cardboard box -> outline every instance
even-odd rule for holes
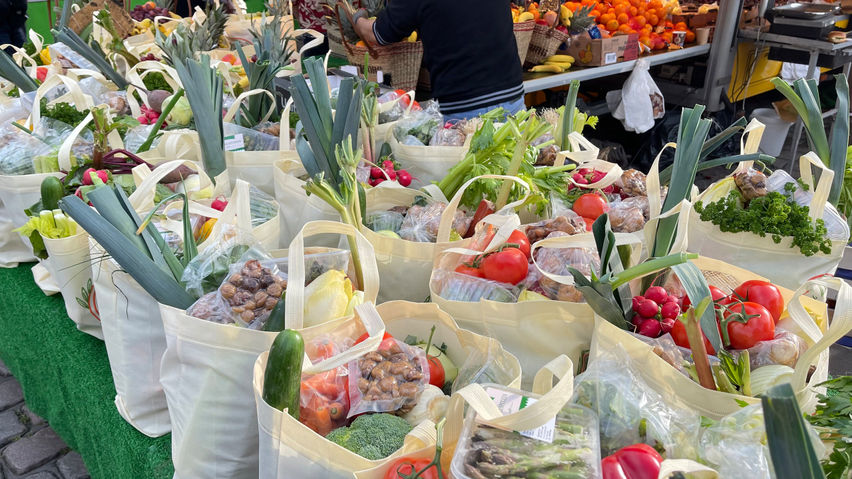
[[[604,66],[622,61],[633,60],[638,57],[638,33],[626,35],[615,35],[611,38],[601,39],[593,39],[586,33],[572,36],[568,49],[558,53],[563,53],[573,56],[577,65],[586,66]]]
[[[710,10],[709,12],[701,14],[697,12],[697,8],[693,5],[694,10],[690,11],[687,7],[683,7],[682,14],[672,15],[672,22],[676,24],[680,22],[686,23],[690,29],[693,29],[702,27],[715,25],[718,15],[718,10]]]

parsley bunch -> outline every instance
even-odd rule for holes
[[[89,110],[78,111],[74,106],[64,102],[59,102],[49,105],[47,100],[42,98],[40,103],[41,113],[41,117],[49,118],[60,121],[75,128],[88,115]],[[87,127],[90,131],[94,128],[91,122]]]
[[[790,198],[778,192],[770,192],[765,196],[752,199],[744,209],[741,205],[742,199],[738,191],[734,190],[727,197],[705,205],[700,201],[695,204],[695,210],[699,213],[701,221],[708,221],[719,227],[721,231],[734,233],[741,232],[750,232],[763,237],[770,235],[774,243],[780,243],[783,237],[792,237],[792,246],[797,246],[806,257],[822,252],[826,254],[831,254],[831,242],[827,237],[827,232],[823,219],[817,219],[814,223],[808,215],[810,207],[798,205]],[[790,182],[786,191],[790,191],[795,186]]]
[[[827,479],[845,479],[852,470],[852,426],[852,376],[842,376],[828,381],[819,385],[827,388],[828,395],[819,395],[816,409],[813,415],[806,416],[807,420],[819,430],[824,441],[834,441],[834,447],[832,452],[822,465]]]

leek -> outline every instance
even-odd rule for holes
[[[823,162],[827,166],[835,172],[829,199],[830,204],[837,205],[843,188],[846,165],[846,152],[849,142],[849,92],[847,78],[844,74],[839,74],[834,76],[837,96],[836,109],[838,113],[835,117],[831,135],[831,142],[827,137],[821,109],[817,83],[813,80],[800,79],[795,81],[792,87],[781,78],[775,78],[771,80],[776,89],[789,100],[801,119],[805,128],[809,144],[811,148]]]
[[[15,62],[11,56],[3,52],[0,56],[0,77],[12,82],[21,92],[30,92],[37,89],[38,85],[33,78],[31,78],[23,68]]]
[[[774,472],[777,479],[825,479],[824,474],[805,425],[804,419],[792,388],[788,382],[769,389],[761,399],[769,449]]]
[[[122,90],[126,89],[129,84],[124,77],[117,72],[107,60],[100,49],[96,41],[92,43],[99,48],[98,50],[87,44],[72,30],[66,26],[62,26],[51,31],[56,41],[63,43],[90,62],[96,66],[101,73],[118,86]]]
[[[99,243],[131,277],[135,280],[158,302],[181,309],[187,309],[195,300],[178,282],[173,275],[162,270],[153,259],[147,248],[139,248],[137,244],[128,240],[128,236],[117,228],[100,213],[109,211],[111,217],[118,217],[122,212],[125,216],[129,214],[116,196],[121,193],[113,192],[111,187],[104,186],[96,189],[113,195],[113,201],[108,201],[105,194],[96,212],[76,196],[70,195],[60,200],[60,208],[69,215]],[[159,254],[162,260],[163,251],[154,251],[154,255]],[[142,235],[149,235],[148,230]]]
[[[186,86],[191,85],[185,92],[193,112],[201,146],[203,165],[207,173],[211,178],[215,178],[225,170],[224,138],[222,116],[223,90],[223,79],[210,64],[210,57],[202,54],[200,60],[188,59],[184,60],[176,59],[174,65],[180,79],[181,84]]]

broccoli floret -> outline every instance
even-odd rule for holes
[[[392,454],[402,446],[406,435],[411,431],[412,427],[409,423],[400,417],[385,413],[364,415],[357,417],[349,427],[341,427],[330,432],[325,438],[369,460],[375,460],[382,459]]]

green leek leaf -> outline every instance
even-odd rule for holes
[[[789,382],[769,389],[761,398],[763,409],[765,426],[772,465],[777,479],[824,479],[825,476],[806,429],[802,412],[799,407],[793,390]]]
[[[680,281],[692,304],[699,304],[704,298],[713,297],[703,274],[697,266],[691,262],[685,262],[671,267],[674,272]],[[716,320],[715,309],[711,307],[707,307],[699,319],[702,330],[716,351],[722,351],[722,344]]]
[[[838,113],[835,117],[831,135],[831,142],[829,166],[834,172],[833,182],[828,202],[837,206],[844,184],[847,162],[847,148],[849,144],[849,115],[844,113],[849,111],[849,88],[846,76],[838,73],[835,78],[837,97],[835,108]]]

